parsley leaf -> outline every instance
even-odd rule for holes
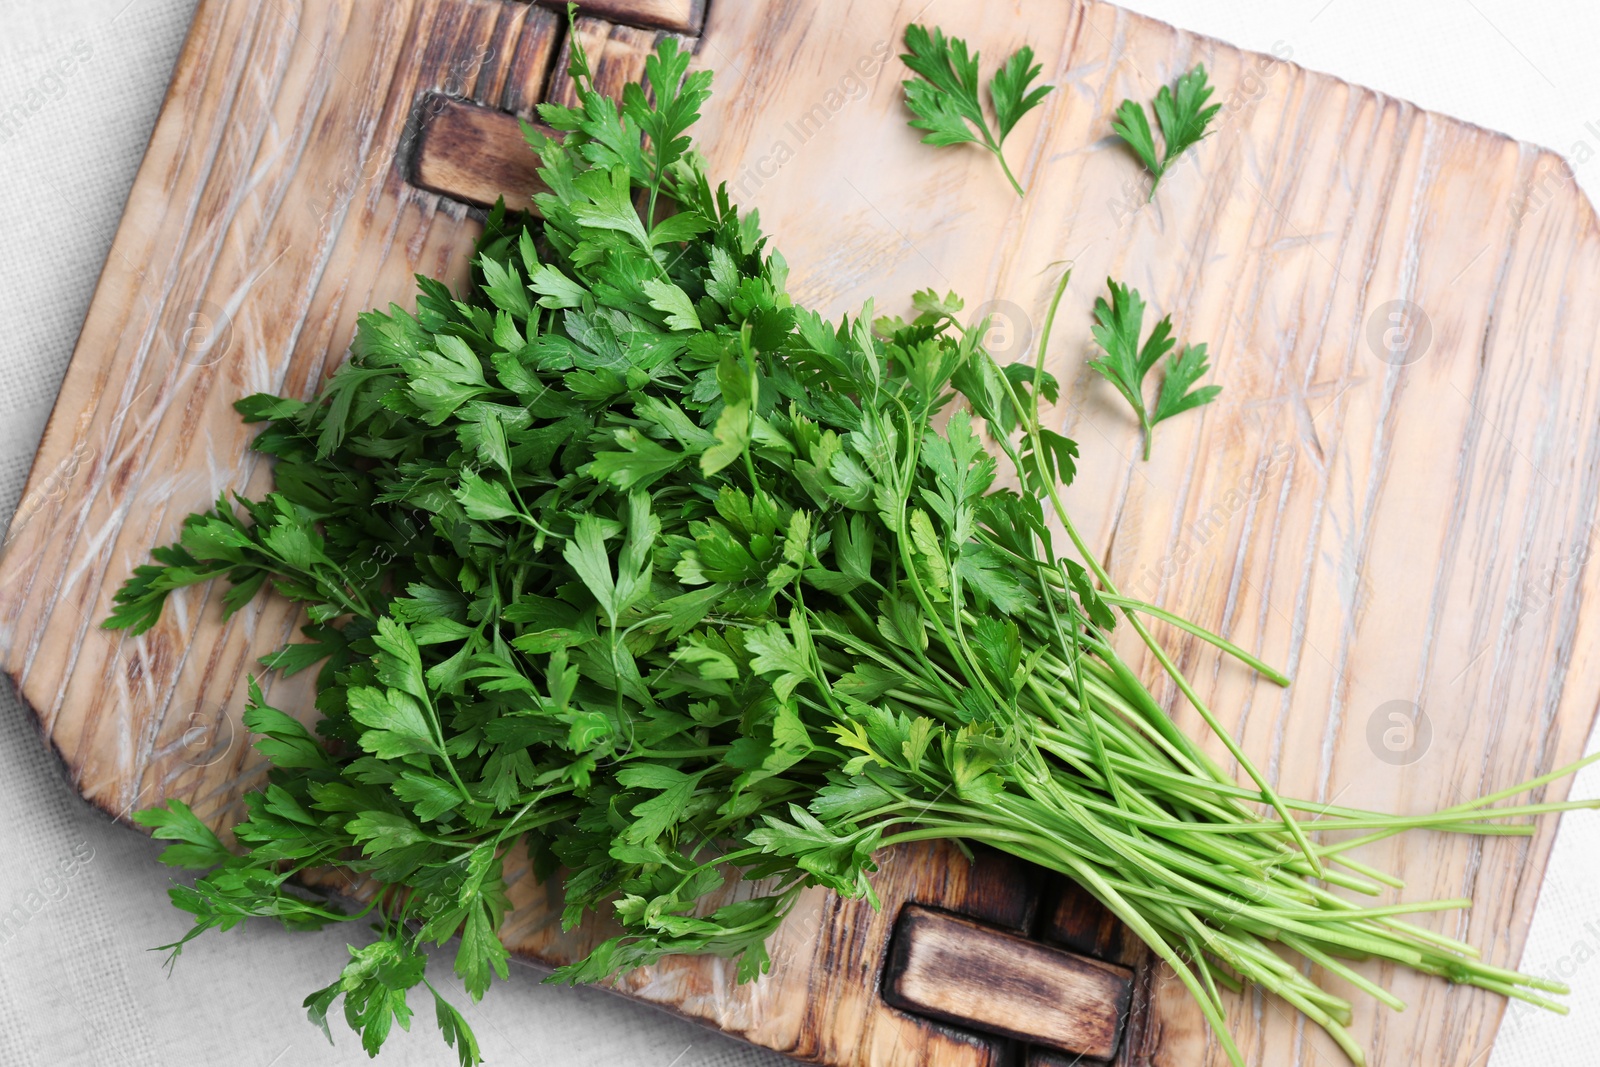
[[[1211,385],[1191,390],[1191,386],[1209,370],[1205,343],[1195,345],[1186,345],[1176,357],[1169,361],[1167,374],[1163,382],[1151,420],[1152,425],[1213,400],[1221,391],[1219,386]]]
[[[909,51],[900,58],[919,77],[903,81],[906,105],[915,117],[908,125],[926,132],[922,142],[938,146],[978,142],[995,156],[1019,198],[1026,194],[1006,162],[1002,149],[1003,142],[1019,120],[1042,101],[1054,86],[1047,84],[1029,88],[1042,70],[1028,45],[1013,53],[991,78],[988,87],[996,121],[993,130],[981,104],[978,85],[979,57],[961,38],[946,37],[941,29],[909,24],[903,37]]]
[[[198,819],[187,805],[174,799],[164,808],[151,809],[135,813],[133,817],[137,823],[152,828],[155,838],[179,842],[167,847],[160,856],[161,862],[173,866],[205,869],[232,858],[215,834]]]
[[[1143,458],[1149,459],[1153,427],[1164,420],[1212,401],[1221,391],[1216,385],[1190,389],[1208,369],[1205,344],[1185,346],[1181,353],[1167,360],[1165,378],[1153,409],[1145,402],[1143,381],[1150,370],[1175,347],[1170,314],[1160,319],[1141,344],[1145,304],[1139,292],[1108,278],[1111,302],[1102,297],[1095,301],[1093,335],[1105,354],[1087,364],[1113,385],[1133,409],[1143,434]]]
[[[1178,79],[1175,91],[1165,85],[1159,89],[1152,105],[1163,138],[1163,148],[1158,151],[1153,133],[1144,108],[1131,99],[1125,99],[1117,109],[1112,125],[1114,132],[1128,144],[1153,177],[1148,197],[1152,198],[1161,179],[1176,159],[1205,136],[1207,126],[1221,109],[1221,104],[1207,105],[1214,89],[1208,84],[1204,65],[1198,65]]]

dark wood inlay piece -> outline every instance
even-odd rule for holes
[[[946,902],[953,898],[949,893],[942,893],[938,899],[924,898],[920,903],[935,904],[958,913],[963,917],[1023,934],[1031,931],[1041,908],[1050,902],[1043,897],[1047,874],[1036,866],[990,847],[977,846],[972,849],[973,858],[963,873],[965,886],[959,905]]]
[[[639,26],[660,28],[686,34],[699,34],[704,20],[706,0],[580,0],[579,9],[582,13],[614,22]],[[565,0],[538,0],[542,4],[565,12],[566,6]]]
[[[1075,883],[1059,876],[1052,876],[1043,901],[1044,914],[1038,933],[1041,939],[1074,952],[1133,966],[1140,944],[1101,903]]]
[[[1134,970],[1134,986],[1122,1028],[1122,1040],[1114,1061],[1094,1061],[1044,1048],[1030,1048],[1025,1058],[1026,1067],[1149,1067],[1154,1050],[1156,1033],[1149,1024],[1151,985],[1161,962],[1146,946],[1096,899],[1076,883],[1058,875],[1051,875],[1043,894],[1042,914],[1035,934],[1042,940],[1074,952],[1120,964]]]
[[[668,33],[608,22],[600,19],[580,17],[576,22],[576,34],[582,42],[597,89],[605,95],[620,100],[627,85],[641,81],[644,76],[646,60]],[[556,59],[546,95],[547,100],[570,107],[579,106],[572,82],[567,72],[570,56],[570,37],[563,42]],[[693,50],[695,41],[684,41],[683,50]]]
[[[896,1007],[972,1029],[991,1032],[1082,1055],[1107,1059],[1115,1054],[1131,998],[1132,974],[1127,968],[1077,955],[972,921],[916,905],[903,908],[895,930],[885,974],[884,998]]]
[[[1024,1067],[1153,1067],[1160,1042],[1161,1028],[1153,1024],[1151,1009],[1153,989],[1162,969],[1161,962],[1130,934],[1125,939],[1135,946],[1130,952],[1140,960],[1134,967],[1133,989],[1122,1023],[1121,1038],[1113,1060],[1095,1059],[1043,1047],[1027,1048],[1023,1059]]]
[[[517,116],[492,108],[430,94],[422,101],[423,125],[412,168],[413,184],[464,202],[490,206],[502,195],[508,207],[517,210],[532,210],[532,194],[545,190],[537,175],[538,158],[525,140]]]

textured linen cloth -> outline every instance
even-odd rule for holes
[[[230,1064],[255,1067],[369,1063],[353,1034],[336,1021],[332,1047],[304,1018],[299,1001],[334,976],[356,931],[292,934],[263,922],[192,944],[169,978],[149,948],[178,937],[188,924],[165,902],[170,873],[155,862],[159,848],[144,836],[114,824],[76,796],[10,683],[0,682],[0,917],[20,907],[26,919],[0,931],[0,1065]],[[87,307],[191,16],[194,0],[0,0],[0,282],[6,321],[0,332],[0,526],[12,515]],[[1401,15],[1377,0],[1211,2],[1132,0],[1131,7],[1262,50],[1288,40],[1297,60],[1568,151],[1582,139],[1584,118],[1600,119],[1600,77],[1584,55],[1600,22],[1592,8],[1563,2],[1513,8],[1487,0],[1417,3]],[[601,991],[543,987],[534,968],[520,965],[476,1007],[457,986],[452,999],[465,1010],[491,1063],[550,1067],[777,1067],[783,1059]],[[1562,831],[1524,966],[1564,977],[1576,987],[1570,1019],[1515,1011],[1506,1024],[1490,1067],[1593,1064],[1600,1034],[1600,912],[1592,891],[1600,878],[1600,820],[1580,814]],[[412,1034],[393,1033],[379,1063],[393,1067],[454,1062],[434,1031],[430,1011],[419,1010]],[[1542,67],[1567,91],[1596,114],[1556,110],[1543,101]],[[1395,17],[1407,18],[1431,36],[1393,32]],[[1583,795],[1600,795],[1600,774],[1579,782]],[[1592,167],[1579,167],[1580,182],[1593,183]],[[1498,27],[1515,28],[1515,44]],[[1490,78],[1475,63],[1493,64]]]

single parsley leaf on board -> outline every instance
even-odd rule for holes
[[[1164,145],[1158,151],[1152,129],[1142,106],[1131,99],[1125,99],[1117,110],[1112,124],[1114,132],[1127,143],[1152,175],[1149,197],[1153,199],[1157,185],[1173,162],[1206,135],[1208,125],[1220,110],[1221,104],[1207,104],[1213,92],[1203,65],[1199,65],[1179,78],[1175,91],[1166,85],[1161,87],[1152,104]]]
[[[1213,400],[1221,391],[1219,386],[1210,385],[1191,390],[1195,382],[1210,369],[1205,343],[1196,345],[1186,345],[1176,357],[1170,361],[1151,421],[1152,425]]]
[[[179,842],[167,847],[160,857],[160,862],[172,866],[203,869],[228,861],[231,856],[214,833],[198,819],[183,801],[171,798],[164,807],[146,809],[133,814],[134,821],[152,829],[152,836],[158,839]]]
[[[1090,361],[1089,366],[1108,380],[1129,403],[1138,418],[1144,438],[1143,458],[1149,460],[1153,427],[1164,420],[1212,401],[1221,391],[1219,386],[1211,385],[1191,389],[1209,368],[1206,344],[1188,345],[1166,361],[1166,375],[1153,409],[1144,400],[1143,382],[1149,371],[1175,348],[1170,314],[1157,322],[1141,346],[1145,302],[1137,291],[1108,278],[1111,301],[1097,297],[1092,334],[1106,355]]]
[[[1024,45],[1009,57],[990,80],[988,87],[996,122],[993,131],[981,103],[978,86],[979,56],[960,38],[946,37],[941,30],[911,23],[904,31],[908,53],[900,57],[919,78],[902,82],[907,106],[916,117],[908,125],[926,131],[922,142],[935,145],[979,143],[995,156],[1019,198],[1026,194],[1003,156],[1002,143],[1018,121],[1055,87],[1047,84],[1030,87],[1042,70],[1029,46]]]
[[[1020,119],[1041,102],[1055,86],[1046,83],[1029,89],[1030,84],[1039,77],[1043,66],[1034,62],[1034,54],[1030,46],[1024,45],[1009,57],[991,80],[989,88],[998,123],[999,140],[1003,141]]]
[[[434,997],[437,1024],[447,1045],[456,1049],[460,1067],[473,1067],[481,1062],[481,1051],[474,1035],[460,1011],[440,996],[435,988],[424,979],[423,983]]]

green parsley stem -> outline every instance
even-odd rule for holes
[[[994,143],[988,146],[999,162],[1005,176],[1019,198],[1025,198],[1026,194],[1025,190],[1013,173],[1007,162],[1003,153],[999,146]]]

